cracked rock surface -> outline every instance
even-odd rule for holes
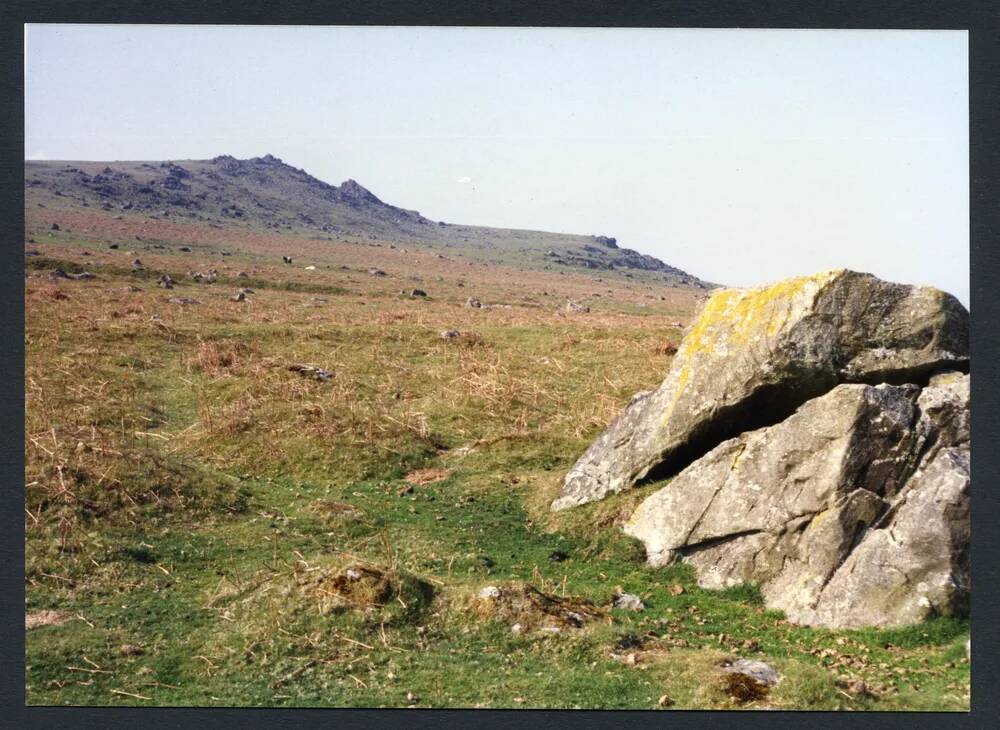
[[[594,441],[569,472],[551,509],[558,510],[593,501],[629,488],[656,470],[676,471],[724,441],[747,431],[783,421],[798,407],[843,383],[892,383],[925,382],[935,371],[968,367],[968,312],[954,297],[937,289],[884,282],[873,276],[845,270],[836,270],[756,288],[715,291],[683,339],[666,378],[657,390],[635,395],[619,417]]]
[[[843,384],[805,403],[790,417],[775,425],[751,431],[723,442],[679,473],[669,484],[643,501],[625,526],[625,532],[645,542],[649,562],[658,566],[679,558],[693,565],[703,588],[720,588],[746,582],[759,583],[768,607],[782,610],[795,623],[835,627],[907,625],[937,614],[965,613],[969,603],[969,376],[956,372],[933,376],[927,386]]]

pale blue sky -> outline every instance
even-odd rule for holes
[[[35,159],[145,160],[274,155],[333,184],[353,177],[385,200],[449,222],[617,236],[621,244],[655,255],[702,278],[739,286],[842,266],[905,282],[933,284],[968,301],[968,141],[967,34],[961,31],[824,31],[31,25],[26,32],[26,158]]]

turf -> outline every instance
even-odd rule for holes
[[[40,256],[26,257],[26,615],[53,610],[62,619],[28,630],[25,680],[32,705],[158,705],[689,709],[724,708],[967,710],[969,705],[968,621],[942,618],[904,630],[833,631],[795,627],[764,607],[753,585],[715,592],[699,589],[686,565],[648,568],[640,545],[617,527],[653,485],[554,516],[547,509],[567,468],[632,394],[660,382],[697,294],[650,283],[447,261],[422,252],[347,243],[309,249],[315,271],[283,266],[276,252],[301,242],[291,234],[250,237],[213,229],[191,253],[180,253],[175,231],[137,242],[126,227],[114,231],[125,246],[110,251],[106,230],[48,232],[41,216],[28,227]],[[550,596],[595,606],[600,617],[556,632],[514,632],[505,616],[476,610],[481,588],[528,585]],[[771,693],[744,702],[728,693],[717,663],[735,655],[769,662],[784,676]],[[336,595],[346,570],[365,566],[386,576],[386,586],[345,603]],[[612,596],[621,589],[639,594],[648,607],[642,613],[609,608]],[[48,280],[55,267],[97,274],[89,281]],[[219,268],[216,284],[195,284],[186,271]],[[587,300],[592,313],[572,316],[561,309],[567,298]],[[333,374],[318,381],[288,368],[311,363]],[[510,307],[475,309],[462,306],[469,296]],[[164,270],[179,282],[172,292],[155,287]],[[246,302],[229,301],[236,285],[254,289]],[[399,294],[416,285],[429,291],[425,300]],[[186,295],[202,303],[185,306],[168,301]],[[388,277],[368,276],[368,267],[387,269]],[[443,330],[459,330],[463,337],[442,340]]]

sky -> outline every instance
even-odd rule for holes
[[[742,287],[840,267],[870,272],[888,280],[938,286],[969,304],[969,238],[967,34],[963,31],[793,31],[661,29],[29,25],[26,29],[25,150],[26,159],[89,160],[205,159],[224,153],[242,158],[272,154],[334,185],[353,177],[385,201],[447,222],[613,236],[623,245],[647,253],[709,281]]]

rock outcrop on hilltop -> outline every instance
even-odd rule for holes
[[[835,271],[756,289],[720,291],[710,298],[687,334],[661,388],[636,395],[620,417],[593,443],[567,477],[553,510],[591,501],[630,487],[664,463],[677,476],[642,502],[625,526],[625,532],[643,541],[653,566],[681,560],[694,566],[701,587],[720,588],[743,583],[759,584],[768,607],[783,610],[793,623],[837,627],[907,625],[934,616],[966,613],[969,596],[969,453],[968,312],[953,297],[937,290],[893,284],[850,271]]]
[[[553,511],[589,502],[632,487],[657,467],[673,471],[726,439],[750,429],[779,422],[804,403],[841,383],[904,383],[924,380],[937,369],[968,367],[968,312],[954,297],[936,289],[888,283],[867,274],[838,270],[750,289],[722,289],[711,295],[683,340],[665,379],[658,390],[636,394],[621,415],[595,440],[567,475]]]

